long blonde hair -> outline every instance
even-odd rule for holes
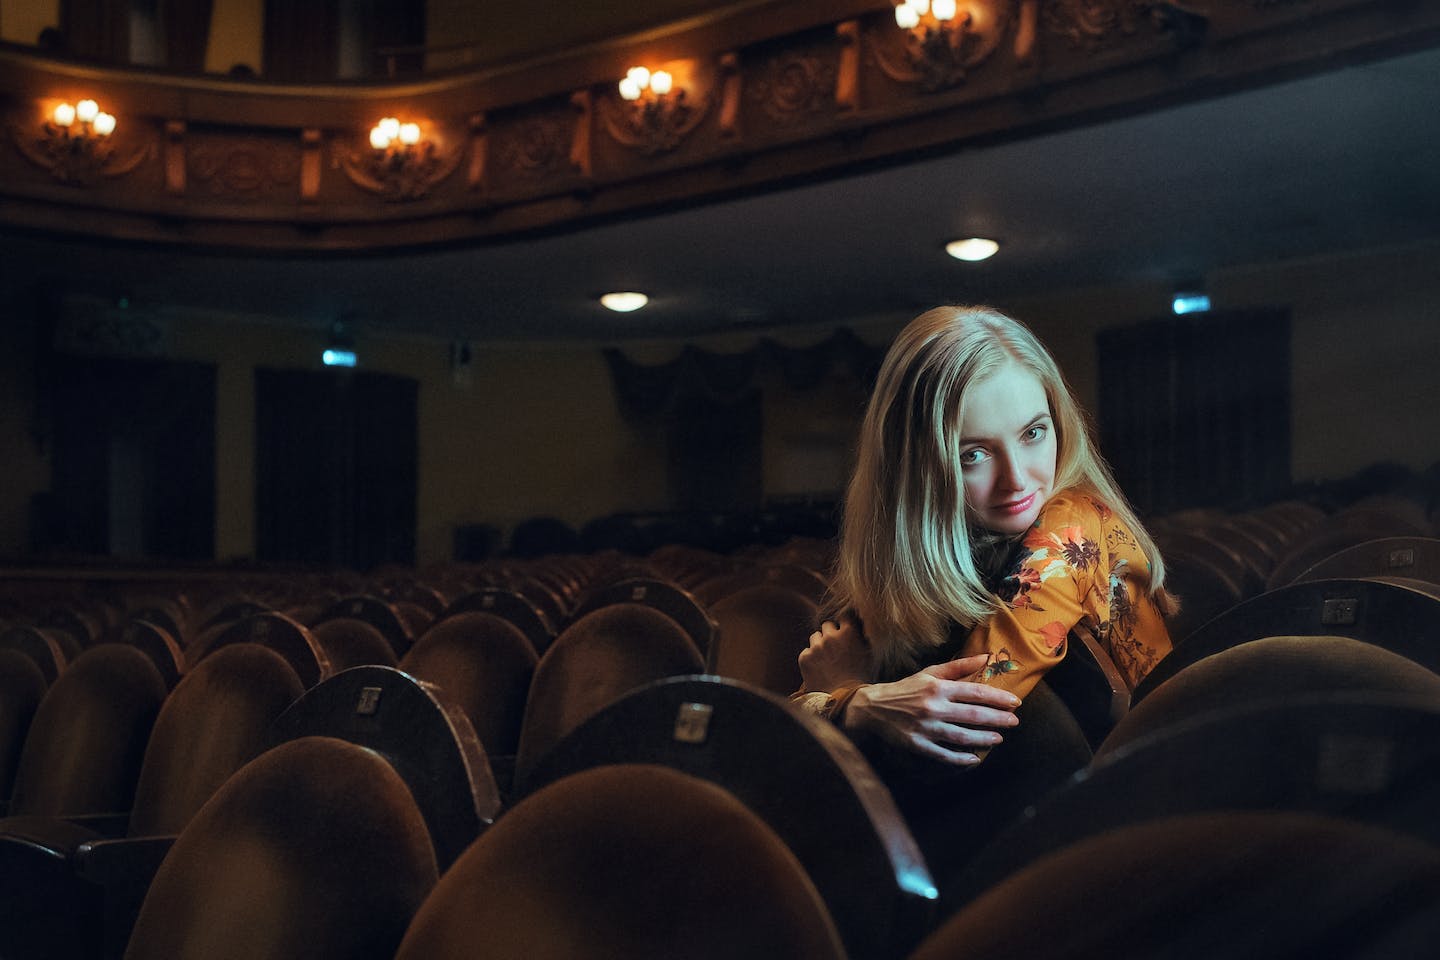
[[[878,668],[887,671],[917,668],[926,649],[942,645],[953,622],[969,628],[993,612],[1000,601],[986,585],[973,548],[981,533],[967,522],[960,465],[959,427],[969,386],[1012,361],[1036,375],[1046,393],[1056,431],[1057,456],[1054,492],[1086,486],[1128,525],[1151,564],[1150,592],[1161,591],[1165,572],[1160,555],[1097,452],[1083,414],[1051,355],[1028,327],[990,307],[943,306],[920,315],[901,331],[885,357],[862,424],[855,468],[846,494],[837,564],[828,607],[832,614],[851,609],[861,617]]]

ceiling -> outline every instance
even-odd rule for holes
[[[357,329],[480,341],[514,339],[608,341],[904,316],[941,301],[997,301],[1111,282],[1181,281],[1225,266],[1440,241],[1440,59],[1439,48],[1133,117],[742,199],[523,241],[389,257],[241,258],[163,249],[0,235],[4,287],[36,279],[86,294],[166,309],[248,316],[323,326],[347,316]],[[940,249],[944,240],[975,234],[994,236],[1003,246],[996,258],[976,265],[951,260]],[[611,289],[639,289],[653,296],[650,306],[632,315],[610,314],[594,298]]]

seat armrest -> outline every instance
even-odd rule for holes
[[[74,863],[77,876],[103,888],[103,958],[118,958],[122,956],[154,876],[177,838],[173,835],[96,840],[81,844],[75,852]]]
[[[109,889],[137,885],[147,887],[176,838],[173,834],[161,836],[109,839],[96,839],[80,844],[75,853],[75,868],[79,876]]]

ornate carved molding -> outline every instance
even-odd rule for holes
[[[888,5],[859,0],[737,4],[621,42],[500,69],[448,73],[406,83],[291,86],[215,78],[192,78],[58,62],[12,45],[0,45],[0,119],[17,149],[0,151],[0,219],[27,227],[151,240],[273,249],[314,250],[460,241],[596,220],[747,191],[976,141],[1030,135],[1100,113],[1112,116],[1422,46],[1440,45],[1440,4],[1373,0],[962,0],[963,25],[942,43],[900,31]],[[635,108],[614,93],[619,64],[689,63],[684,96],[666,108]],[[80,145],[44,128],[47,110],[59,101],[99,95],[121,120],[118,134]],[[427,147],[407,156],[381,156],[360,146],[366,129],[387,112],[417,117],[432,134]],[[408,205],[404,218],[386,214],[392,203]]]

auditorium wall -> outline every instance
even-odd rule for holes
[[[417,558],[421,563],[449,558],[456,526],[490,522],[506,532],[525,517],[547,513],[575,525],[616,511],[657,511],[669,508],[663,432],[625,420],[618,407],[599,344],[475,343],[468,369],[456,370],[447,342],[361,331],[356,343],[368,369],[415,378],[419,382]],[[1440,358],[1440,248],[1431,246],[1394,252],[1214,272],[1208,279],[1217,308],[1288,305],[1292,311],[1292,461],[1295,480],[1341,478],[1377,461],[1394,461],[1421,470],[1440,458]],[[216,556],[221,560],[254,555],[254,367],[318,367],[324,331],[194,314],[174,304],[165,310],[170,358],[217,364],[216,469]],[[858,384],[839,377],[809,390],[767,390],[762,454],[766,497],[822,496],[840,491],[863,401]],[[13,310],[0,325],[0,461],[6,465],[0,496],[0,560],[26,558],[30,499],[50,484],[43,439],[44,411],[37,401],[35,327]],[[1031,322],[1056,352],[1083,401],[1093,408],[1096,399],[1094,335],[1101,328],[1161,314],[1169,290],[1158,283],[1094,288],[1051,297],[1005,300],[999,304]],[[906,316],[900,315],[865,327],[864,340],[880,343]],[[733,339],[696,343],[718,349],[732,347]]]

